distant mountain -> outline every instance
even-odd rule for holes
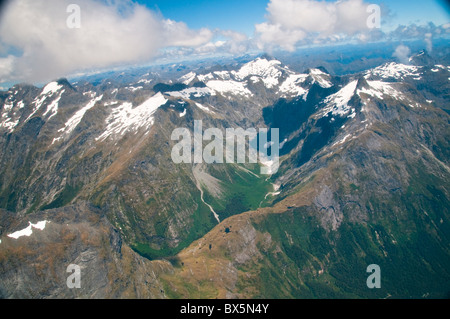
[[[428,53],[425,49],[423,50],[422,50],[418,53],[414,55],[409,58],[409,62],[412,64],[422,66],[435,64],[435,61]]]
[[[320,66],[300,72],[267,55],[255,58],[245,57],[228,64],[192,68],[175,65],[157,74],[141,70],[135,74],[73,83],[61,78],[42,87],[19,84],[0,94],[0,297],[68,298],[72,297],[207,298],[325,298],[446,297],[450,286],[450,215],[449,92],[450,66],[423,51],[411,57],[409,65],[389,61],[355,74],[336,76]],[[171,159],[173,129],[185,127],[193,134],[195,120],[202,120],[203,128],[278,128],[280,133],[280,169],[270,176],[261,175],[259,167],[268,164],[175,164]],[[366,267],[376,263],[382,268],[382,289],[368,289]],[[67,289],[68,264],[80,265],[83,283],[80,289]]]

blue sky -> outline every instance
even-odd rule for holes
[[[138,0],[137,2],[145,5],[151,9],[160,11],[165,18],[172,19],[178,21],[184,21],[190,28],[200,28],[205,27],[213,29],[218,28],[224,30],[228,29],[245,33],[250,37],[254,31],[254,25],[263,22],[269,0],[158,0]],[[387,1],[373,0],[366,2],[370,3],[379,4],[388,8],[390,13],[389,19],[383,19],[384,27],[391,29],[400,24],[407,25],[414,23],[419,24],[424,24],[428,22],[432,22],[437,25],[441,25],[450,21],[448,7],[443,0],[399,0]]]
[[[264,0],[194,0],[190,1],[182,0],[164,0],[160,1],[150,0],[140,0],[136,2],[147,5],[150,9],[159,10],[165,18],[186,22],[190,28],[199,28],[206,27],[212,29],[218,28],[224,30],[228,29],[245,33],[250,36],[253,32],[255,24],[263,22],[268,1]]]
[[[425,0],[398,0],[394,1],[372,1],[375,3],[385,3],[389,7],[393,14],[393,23],[407,25],[412,23],[421,24],[432,22],[437,25],[448,23],[450,20],[448,9],[449,8],[445,1]]]

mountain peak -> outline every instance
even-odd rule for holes
[[[275,59],[269,60],[265,58],[258,58],[243,65],[234,75],[238,80],[243,80],[250,76],[256,76],[261,78],[268,88],[273,87],[278,84],[280,77],[282,73],[280,69],[281,62]]]
[[[61,78],[59,79],[55,82],[59,85],[74,91],[76,91],[76,90],[70,83],[66,78]]]
[[[425,48],[418,53],[414,55],[409,58],[409,62],[414,65],[419,66],[423,66],[430,65],[434,64],[434,60],[429,54]]]
[[[301,73],[308,74],[329,74],[327,70],[322,66],[317,66],[319,67],[314,67],[308,68]]]
[[[371,88],[370,87],[370,86],[364,76],[365,75],[360,75],[357,79],[357,81],[356,90],[365,89]]]
[[[268,60],[267,61],[277,60],[277,59],[267,53],[265,53],[261,55],[257,58]]]
[[[324,73],[329,74],[328,70],[324,67],[323,66],[319,66],[314,69],[316,69],[322,71]]]

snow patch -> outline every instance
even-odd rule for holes
[[[153,115],[159,107],[165,104],[168,100],[159,92],[142,104],[134,108],[133,109],[132,103],[126,102],[115,108],[106,120],[107,126],[106,130],[95,140],[98,141],[102,141],[112,135],[116,135],[118,134],[123,135],[129,131],[133,131],[137,132],[139,129],[144,128],[147,130],[153,125],[154,121]]]
[[[64,134],[66,136],[70,134],[79,124],[87,111],[91,109],[95,104],[103,98],[103,95],[93,99],[85,106],[83,108],[79,110],[66,122],[64,127],[58,130],[59,133],[62,133],[60,137],[54,138],[52,144],[53,144],[63,138]]]
[[[352,134],[348,134],[345,136],[339,141],[333,144],[333,146],[338,145],[345,143],[345,141],[347,141],[351,136],[352,138]]]
[[[66,90],[62,90],[58,96],[48,105],[46,110],[43,116],[45,116],[49,113],[51,112],[51,114],[48,119],[49,120],[54,116],[57,114],[58,110],[59,102],[62,96],[62,95],[65,91]]]
[[[110,106],[114,105],[118,103],[118,101],[114,100],[110,100],[112,101],[104,102],[104,104],[102,105],[106,106]]]
[[[206,83],[206,85],[213,90],[214,90],[222,94],[230,94],[239,95],[250,96],[253,94],[245,87],[244,83],[231,80],[225,81],[216,80],[212,80]]]
[[[211,73],[209,73],[205,75],[198,75],[197,77],[200,81],[205,82],[211,80],[215,79],[214,78],[214,75]]]
[[[215,112],[211,110],[207,107],[206,107],[199,103],[195,103],[197,107],[206,112],[207,113],[213,113],[211,114],[215,113]]]
[[[192,72],[190,72],[179,78],[179,81],[186,85],[187,85],[192,82],[195,78],[196,77],[196,73]]]
[[[129,86],[131,87],[127,87],[125,88],[132,92],[136,92],[135,91],[143,89],[143,87],[141,86],[136,86],[138,87]]]
[[[391,62],[375,68],[366,72],[365,79],[369,78],[371,75],[380,77],[386,79],[388,78],[403,79],[406,77],[416,77],[416,80],[420,74],[419,71],[420,67],[416,66],[402,64],[400,63]]]
[[[187,88],[181,91],[166,92],[167,95],[174,97],[178,97],[182,98],[189,99],[193,97],[199,98],[205,96],[211,96],[215,95],[215,92],[209,88],[208,87],[200,88],[194,87],[190,87],[192,88]]]
[[[348,113],[350,110],[348,103],[354,95],[358,81],[354,80],[341,89],[341,90],[325,99],[324,102],[328,105],[325,109],[325,115],[331,111],[333,115],[339,115],[341,116]]]
[[[34,107],[32,112],[25,121],[25,122],[29,120],[41,107],[46,99],[59,91],[63,86],[58,84],[57,82],[51,82],[44,87],[41,93],[38,97],[36,97],[32,103]],[[57,110],[57,103],[55,104],[51,103],[51,104],[47,109],[46,113],[47,113],[51,110],[55,111],[54,110],[56,106],[56,112]],[[58,103],[63,92],[62,91],[59,97],[58,99],[57,97]],[[51,116],[49,117],[51,117],[56,114],[56,113]]]
[[[370,95],[382,100],[384,99],[384,96],[389,96],[397,100],[403,100],[405,99],[404,95],[393,87],[394,83],[385,82],[381,81],[367,81],[368,85],[372,88],[368,89],[364,88],[357,91],[357,95],[361,96],[360,94],[362,93]]]
[[[58,84],[57,82],[50,82],[44,87],[41,93],[41,97],[43,95],[52,95],[60,90],[63,86]]]
[[[14,131],[14,128],[18,125],[19,121],[19,119],[13,120],[11,118],[7,117],[6,120],[5,120],[0,123],[0,127],[3,127],[7,129],[10,133]],[[2,117],[6,115],[7,116],[6,112]]]
[[[5,102],[3,109],[5,112],[9,112],[13,107],[13,102],[8,100],[9,101]]]
[[[257,76],[251,76],[250,79],[253,83],[257,83],[258,82],[262,80]]]
[[[148,84],[152,82],[152,79],[141,79],[135,84],[141,84],[139,83]]]
[[[282,93],[282,97],[286,97],[289,95],[300,96],[305,96],[309,92],[299,85],[304,82],[308,76],[307,74],[292,74],[288,76],[288,77],[282,84],[279,89],[279,92]]]
[[[47,222],[49,222],[45,220],[43,221],[39,221],[38,223],[34,224],[30,222],[29,221],[29,226],[22,230],[20,230],[8,235],[7,236],[14,239],[17,239],[23,236],[27,236],[27,237],[31,236],[33,231],[32,229],[34,228],[40,230],[44,230]]]
[[[216,71],[212,73],[217,77],[215,78],[218,78],[222,80],[229,80],[231,79],[231,75],[230,74],[228,71]]]
[[[3,111],[4,111],[1,115],[0,127],[3,127],[9,131],[10,133],[14,131],[15,127],[19,124],[20,117],[17,112],[17,109],[22,109],[24,106],[24,102],[20,101],[16,103],[16,107],[14,112],[10,112],[14,109],[14,101],[13,103],[14,98],[10,96],[7,100],[3,106]]]
[[[370,87],[371,88],[366,88],[360,89],[356,92],[360,97],[362,92],[363,93],[370,95],[382,100],[387,97],[394,99],[412,107],[421,107],[421,105],[408,97],[400,91],[395,88],[397,86],[401,84],[397,83],[378,81],[367,81]]]
[[[85,96],[89,96],[90,98],[94,98],[96,96],[96,92],[90,91],[86,92],[84,92],[83,95]]]
[[[314,80],[313,83],[316,82],[323,88],[329,88],[333,86],[333,85],[330,80],[331,76],[328,74],[324,72],[319,69],[313,68],[314,69],[310,69],[309,73],[310,75],[313,79]]]
[[[354,107],[353,109],[352,107],[350,115],[348,115],[348,118],[355,118],[356,114]]]

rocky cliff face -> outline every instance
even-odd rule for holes
[[[151,262],[133,252],[127,244],[123,242],[120,234],[111,225],[98,209],[84,202],[60,208],[47,210],[32,216],[31,223],[35,220],[47,221],[43,230],[33,228],[31,236],[23,236],[17,239],[2,236],[0,264],[2,279],[0,294],[2,298],[160,298],[165,296],[163,288],[158,279],[159,272],[165,272],[171,269],[170,263],[162,261]],[[67,285],[68,278],[74,272],[67,268],[72,264],[79,266],[81,271],[80,288],[72,288]],[[25,228],[27,223],[19,222],[11,222],[11,228]]]
[[[27,85],[18,85],[0,94],[0,208],[0,297],[66,298],[79,297],[89,298],[270,297],[445,297],[450,279],[449,222],[449,117],[448,113],[449,67],[423,57],[424,53],[409,65],[390,62],[356,75],[334,77],[322,68],[313,68],[297,74],[276,60],[264,57],[230,68],[191,71],[164,83],[155,83],[162,79],[150,73],[134,82],[122,84],[107,79],[94,85],[86,82],[71,84],[64,80],[49,83],[41,89]],[[281,166],[272,176],[260,175],[260,164],[176,164],[171,160],[172,130],[183,126],[194,132],[194,120],[202,120],[203,128],[254,127],[280,128]],[[375,263],[383,269],[383,289],[371,290],[366,287],[366,266]],[[81,289],[69,289],[66,284],[68,264],[80,265],[82,282]],[[16,238],[8,236],[25,229],[27,234]]]

